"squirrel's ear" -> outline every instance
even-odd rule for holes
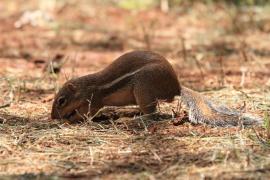
[[[77,89],[75,85],[71,83],[68,83],[67,86],[70,91],[75,92],[76,92],[76,88]]]

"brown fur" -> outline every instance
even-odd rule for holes
[[[86,114],[89,110],[93,116],[102,106],[113,106],[138,105],[143,113],[148,114],[154,113],[156,110],[157,99],[171,101],[175,96],[180,94],[180,87],[175,73],[172,67],[165,58],[155,53],[147,51],[135,51],[122,55],[106,68],[99,72],[71,80],[65,83],[56,96],[53,104],[51,116],[55,119],[66,118],[72,120],[80,119],[82,115]],[[58,100],[60,98],[65,98],[64,105],[60,106]],[[91,102],[90,108],[87,106]],[[76,109],[77,113],[73,113]]]
[[[51,117],[54,119],[59,119],[64,118],[73,121],[80,120],[89,115],[94,115],[98,110],[104,106],[115,106],[138,105],[141,110],[144,114],[150,114],[156,111],[157,100],[173,101],[174,96],[181,95],[183,100],[190,108],[190,120],[196,123],[205,122],[210,124],[214,122],[223,122],[231,119],[235,119],[239,117],[239,115],[232,115],[213,107],[204,97],[197,92],[184,87],[182,93],[176,74],[168,61],[161,55],[148,51],[135,51],[124,54],[118,58],[106,68],[96,73],[73,79],[65,83],[56,96],[52,108]]]

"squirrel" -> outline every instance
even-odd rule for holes
[[[205,97],[199,93],[181,85],[178,80],[177,76],[171,64],[161,55],[157,53],[149,51],[133,51],[124,54],[119,57],[104,69],[98,72],[70,80],[66,82],[56,95],[52,106],[51,119],[66,119],[72,121],[82,120],[86,117],[93,116],[104,106],[114,106],[137,105],[144,114],[155,114],[158,100],[163,100],[167,102],[172,102],[175,96],[181,96],[182,101],[186,104],[189,109],[189,122],[199,124],[203,123],[215,126],[237,126],[241,120],[243,125],[261,124],[261,120],[255,118],[242,116],[242,114],[238,112],[222,106],[217,106]]]

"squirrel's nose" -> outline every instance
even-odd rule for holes
[[[51,115],[51,119],[58,119],[57,113],[55,113],[55,112],[52,108]]]
[[[52,106],[51,115],[51,119],[61,119],[59,112],[56,107],[55,109],[55,107],[56,106]]]

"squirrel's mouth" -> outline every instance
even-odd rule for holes
[[[86,107],[81,103],[77,103],[76,106],[70,107],[68,107],[64,109],[60,110],[56,108],[54,108],[53,106],[51,115],[52,119],[57,119],[68,120],[70,122],[76,122],[83,121],[84,119],[84,114],[88,113],[87,112]]]
[[[66,114],[66,115],[63,116],[63,118],[69,120],[74,116],[76,115],[76,110],[75,110],[71,111],[71,112]]]
[[[65,119],[72,123],[81,122],[83,122],[85,120],[84,117],[85,112],[83,107],[85,107],[81,105],[76,108],[72,110],[71,110],[63,116],[63,119]]]

